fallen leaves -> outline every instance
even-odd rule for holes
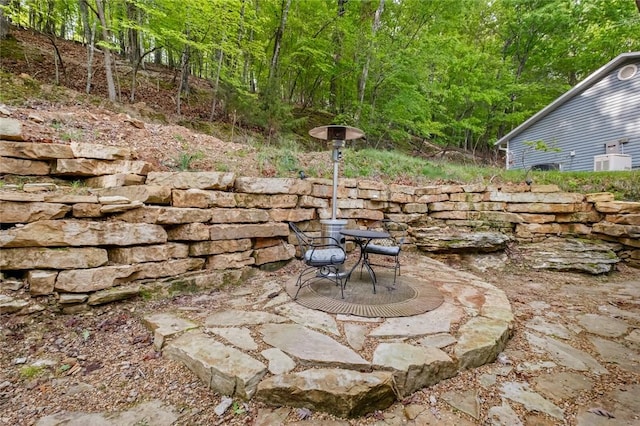
[[[98,361],[94,361],[96,362],[91,362],[86,365],[84,375],[89,374],[94,371],[98,370],[102,368],[102,363]]]
[[[162,353],[154,350],[146,354],[143,358],[143,360],[147,361],[148,360],[157,359],[161,357]]]
[[[602,408],[592,408],[587,411],[591,413],[604,417],[611,419],[615,418],[615,416],[610,412]]]
[[[68,376],[74,375],[83,369],[79,363],[76,363],[67,370],[65,374]]]

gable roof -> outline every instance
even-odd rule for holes
[[[495,142],[494,145],[500,145],[505,143],[525,130],[574,97],[578,95],[598,82],[601,78],[609,73],[623,63],[630,59],[635,59],[640,58],[640,52],[630,52],[621,54],[577,84],[573,88],[566,92],[537,113],[532,116],[520,125]]]

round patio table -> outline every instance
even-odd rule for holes
[[[345,280],[345,286],[351,276],[351,273],[360,265],[367,269],[373,285],[373,293],[376,294],[376,275],[373,269],[365,259],[365,248],[372,240],[390,238],[390,234],[386,232],[369,230],[347,229],[342,229],[339,234],[352,238],[353,240],[358,246],[360,250],[360,255],[357,261],[347,274]]]

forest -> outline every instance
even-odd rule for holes
[[[86,53],[81,74],[71,82],[87,93],[101,91],[113,101],[136,103],[144,89],[137,80],[140,72],[149,66],[163,66],[173,71],[173,106],[177,115],[186,114],[192,97],[207,97],[207,108],[199,110],[199,120],[230,121],[272,136],[297,129],[308,116],[320,114],[328,122],[359,127],[366,133],[369,148],[418,150],[424,141],[485,156],[495,155],[495,141],[620,53],[640,50],[640,0],[153,0],[0,0],[0,38],[10,37],[12,27],[31,29],[47,36],[55,52],[60,39],[82,43]],[[56,55],[56,79],[65,72],[63,58]],[[205,92],[191,83],[196,77],[206,82]],[[104,75],[105,87],[94,83],[98,74]]]

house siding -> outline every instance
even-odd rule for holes
[[[605,154],[605,144],[625,139],[629,141],[622,146],[623,153],[632,156],[632,169],[640,169],[640,57],[620,64],[595,83],[511,139],[508,144],[508,168],[529,168],[535,165],[552,163],[559,164],[561,169],[567,171],[594,170],[594,156]],[[630,79],[622,81],[617,78],[618,72],[622,67],[634,63],[638,68],[638,72]],[[543,152],[532,149],[527,145],[527,141],[542,141],[550,148],[555,148],[558,152]]]

